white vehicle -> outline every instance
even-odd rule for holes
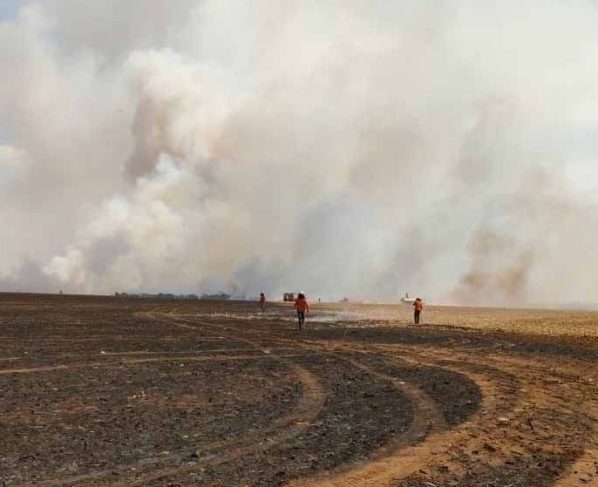
[[[415,298],[410,298],[408,293],[405,293],[405,296],[401,298],[401,303],[410,305],[414,303],[415,302]]]

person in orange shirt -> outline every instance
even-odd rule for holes
[[[266,298],[264,293],[260,293],[260,299],[259,299],[261,311],[264,312],[265,310],[265,308]]]
[[[297,298],[295,301],[295,307],[297,312],[298,320],[298,331],[302,330],[302,328],[305,322],[305,316],[306,312],[309,312],[309,305],[303,293],[299,293]]]
[[[419,324],[420,322],[420,314],[423,309],[423,301],[419,297],[414,301],[413,305],[414,309],[414,318],[415,324]]]

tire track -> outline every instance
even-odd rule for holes
[[[209,449],[219,448],[229,450],[221,453],[217,458],[211,458],[185,466],[164,468],[157,472],[139,475],[133,482],[124,483],[120,481],[108,484],[110,487],[131,486],[144,486],[150,483],[178,475],[193,472],[208,465],[212,466],[233,461],[247,455],[264,452],[276,445],[297,436],[312,421],[318,416],[325,402],[326,394],[322,388],[317,377],[307,369],[286,357],[272,354],[269,348],[265,348],[253,340],[238,336],[230,335],[222,335],[226,338],[246,343],[265,354],[267,358],[277,361],[289,366],[303,386],[304,391],[301,400],[292,412],[274,421],[270,428],[245,435],[239,439],[226,440],[211,445]],[[154,312],[146,312],[144,317],[167,323],[181,328],[197,330],[197,326],[190,325],[172,317],[173,313],[165,317]],[[203,325],[209,325],[205,323],[199,323]]]
[[[222,356],[232,360],[271,359],[284,362],[297,375],[307,372],[300,380],[310,396],[302,411],[300,406],[275,420],[269,429],[235,439],[211,443],[206,455],[191,464],[172,466],[185,458],[179,455],[148,459],[132,464],[69,478],[69,483],[60,480],[38,485],[72,485],[76,483],[117,486],[134,485],[166,485],[167,480],[206,467],[239,460],[250,455],[263,455],[273,446],[282,444],[300,434],[320,413],[326,397],[317,375],[296,362],[311,355],[334,357],[402,391],[414,407],[414,419],[408,431],[392,439],[371,453],[369,463],[355,467],[347,465],[287,483],[293,487],[326,487],[454,485],[471,486],[489,482],[490,475],[498,475],[500,485],[525,485],[563,487],[596,486],[598,469],[598,438],[595,430],[598,423],[598,392],[594,383],[580,380],[580,373],[596,373],[596,369],[583,362],[571,363],[516,353],[510,350],[510,343],[497,340],[494,348],[491,343],[479,354],[457,343],[429,345],[352,343],[341,339],[321,340],[300,335],[295,340],[269,329],[241,328],[227,324],[210,323],[202,317],[187,317],[176,309],[166,314],[157,310],[135,313],[140,317],[157,321],[196,333],[207,330],[222,332],[221,338],[248,344],[254,353]],[[398,366],[427,367],[453,372],[474,382],[482,393],[481,409],[467,421],[449,429],[441,412],[442,400],[426,394],[419,386],[387,372],[375,360],[382,360]],[[117,364],[129,364],[188,360],[201,361],[201,356],[137,357]],[[533,478],[535,463],[561,458],[552,477]],[[36,371],[61,370],[68,366],[12,369],[14,373],[31,373]],[[530,468],[526,484],[516,483],[510,476]],[[567,429],[587,422],[587,431],[582,428],[568,435]],[[123,473],[123,479],[110,483],[106,476]],[[319,408],[314,416],[310,408],[318,404]],[[137,473],[130,472],[131,466],[138,467]]]
[[[466,356],[456,360],[459,368],[494,367],[499,371],[517,377],[519,393],[516,402],[492,415],[488,420],[477,425],[479,436],[492,444],[491,458],[487,459],[487,466],[493,465],[498,469],[495,474],[516,478],[517,472],[512,466],[521,458],[536,458],[562,456],[563,466],[554,471],[555,487],[569,487],[583,485],[595,485],[598,459],[596,455],[596,394],[583,394],[574,386],[575,382],[569,383],[567,397],[563,397],[562,382],[554,377],[561,364],[553,363],[548,366],[539,359],[489,354],[479,359],[477,364],[466,363]],[[413,360],[421,361],[423,356],[444,364],[451,360],[455,363],[454,352],[410,350],[406,347],[399,346],[401,357],[411,353]],[[457,468],[471,468],[471,457],[454,460],[445,447],[445,453],[439,460],[447,464],[452,463]],[[582,439],[570,431],[572,424],[580,428]],[[498,425],[496,419],[498,414],[506,415],[504,423]],[[555,432],[568,440],[556,443],[554,437]],[[561,417],[563,422],[561,426],[548,417]],[[532,471],[528,484],[536,484],[537,480]],[[462,485],[477,485],[471,477]],[[451,438],[450,445],[460,444],[459,440]],[[571,371],[566,372],[561,368],[562,372],[571,379]],[[584,423],[588,424],[589,432],[584,433]],[[462,442],[471,449],[471,440]],[[586,421],[579,414],[585,414]]]
[[[324,403],[326,396],[316,376],[291,359],[298,357],[305,357],[305,353],[273,354],[271,348],[264,348],[254,341],[241,337],[223,336],[221,337],[248,344],[257,352],[262,352],[261,356],[249,354],[232,356],[226,355],[207,357],[188,356],[139,358],[124,360],[111,364],[80,364],[24,369],[8,369],[0,372],[5,374],[16,373],[30,373],[88,367],[112,367],[169,361],[192,361],[196,362],[238,360],[253,360],[257,359],[277,361],[289,367],[302,385],[303,393],[299,401],[290,412],[274,420],[269,428],[258,430],[254,430],[239,438],[216,442],[204,447],[205,455],[190,466],[178,467],[161,466],[165,461],[164,457],[149,458],[139,462],[60,479],[55,479],[39,482],[37,485],[51,487],[67,486],[100,481],[102,485],[116,486],[145,485],[150,482],[157,481],[167,477],[193,471],[206,466],[232,461],[243,456],[264,451],[299,434],[319,413]],[[165,317],[157,316],[150,312],[142,312],[141,316],[183,328],[197,331],[197,327],[176,321],[171,316]],[[137,469],[136,480],[118,481],[105,483],[100,480],[111,475],[129,472],[133,466]],[[168,462],[180,462],[185,459],[179,455],[173,455],[168,458]],[[159,472],[140,474],[139,470],[154,468],[160,466]],[[229,450],[228,454],[217,450]]]
[[[433,450],[442,446],[450,437],[451,432],[441,433],[448,428],[436,404],[417,387],[409,384],[404,380],[382,373],[363,363],[354,359],[349,359],[342,354],[347,352],[358,353],[365,357],[369,352],[364,351],[362,346],[350,346],[343,342],[311,342],[292,340],[269,333],[261,333],[259,337],[282,343],[291,343],[308,351],[318,351],[324,355],[332,355],[373,376],[392,384],[406,394],[414,408],[414,418],[408,433],[389,442],[373,454],[369,463],[356,469],[346,470],[336,473],[320,474],[313,478],[291,481],[288,487],[329,487],[380,486],[389,485],[400,478],[404,478],[420,469],[430,458]],[[477,381],[484,381],[487,397],[493,400],[498,396],[493,384],[480,376],[476,376]],[[208,325],[226,330],[243,331],[234,327],[212,324]],[[490,405],[491,401],[487,399],[486,404]]]

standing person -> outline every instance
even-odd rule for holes
[[[266,299],[264,292],[260,293],[260,299],[259,299],[261,311],[263,312],[265,311],[265,307]]]
[[[419,324],[420,322],[420,314],[423,308],[423,302],[420,297],[416,298],[413,304],[414,310],[414,318],[415,324]]]
[[[305,321],[305,313],[309,311],[309,305],[303,293],[299,293],[297,298],[295,301],[295,307],[297,312],[298,320],[298,330],[301,331]]]

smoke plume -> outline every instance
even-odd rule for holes
[[[590,0],[438,1],[304,0],[297,2],[222,0],[143,0],[82,2],[75,0],[23,0],[16,17],[0,22],[0,65],[3,75],[0,97],[0,247],[0,288],[5,289],[101,293],[120,291],[216,292],[221,290],[250,295],[297,290],[325,298],[395,299],[406,290],[423,295],[428,301],[523,305],[598,302],[598,285],[591,270],[598,265],[597,167],[598,143],[598,6]]]

